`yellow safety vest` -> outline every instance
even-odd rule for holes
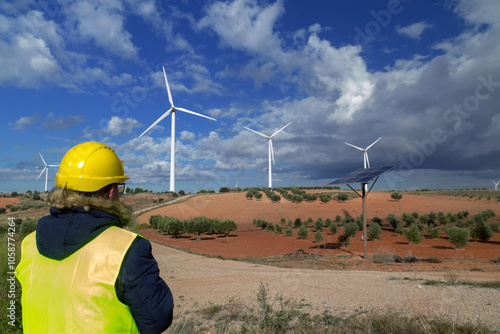
[[[65,259],[60,261],[45,257],[39,253],[36,244],[35,231],[22,241],[22,248],[21,260],[16,269],[16,275],[22,286],[22,320],[24,333],[48,334],[107,333],[139,333],[136,323],[132,316],[129,307],[121,302],[116,295],[115,284],[123,260],[127,251],[137,234],[115,227],[110,227],[89,243]]]

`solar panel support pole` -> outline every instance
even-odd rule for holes
[[[364,258],[366,261],[367,257],[367,233],[366,214],[366,198],[367,194],[366,193],[367,187],[367,183],[362,183],[362,199],[363,229],[363,238]]]
[[[353,188],[348,184],[346,185],[350,188],[360,197],[362,198],[362,205],[363,227],[363,242],[364,254],[363,258],[367,260],[367,234],[366,213],[366,197],[373,187],[378,179],[378,177],[376,177],[369,190],[367,190],[367,188],[368,182],[361,183],[361,191],[362,189],[361,195]]]

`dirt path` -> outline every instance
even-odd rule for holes
[[[252,264],[237,261],[216,259],[188,253],[153,243],[153,252],[158,261],[162,277],[166,280],[173,292],[176,303],[175,314],[180,317],[179,321],[194,316],[191,312],[214,304],[239,304],[245,307],[253,307],[261,281],[268,286],[271,297],[279,293],[286,298],[303,299],[309,304],[308,311],[312,313],[321,313],[325,310],[336,316],[344,317],[364,311],[384,311],[389,309],[411,315],[427,315],[437,317],[444,317],[458,322],[475,323],[479,322],[495,330],[500,330],[500,290],[459,285],[422,285],[427,280],[443,280],[444,272],[397,272],[312,270],[279,268]],[[498,273],[489,273],[496,276],[498,281]]]

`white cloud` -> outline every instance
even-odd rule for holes
[[[95,42],[97,46],[109,53],[120,57],[132,59],[138,59],[137,50],[133,43],[131,34],[124,28],[125,22],[124,10],[120,2],[114,1],[78,1],[71,5],[63,6],[69,20],[68,24],[75,27],[75,33],[85,40],[89,39]]]
[[[423,21],[422,21],[410,25],[405,27],[397,26],[396,27],[396,31],[398,34],[406,36],[413,39],[419,40],[426,29],[432,28],[432,25],[427,23]]]
[[[12,123],[7,124],[12,127],[16,130],[24,131],[25,130],[40,122],[42,118],[41,114],[38,112],[31,116],[24,116],[19,119],[16,122]]]
[[[245,50],[254,53],[272,53],[281,49],[279,39],[273,32],[273,26],[277,18],[282,14],[284,10],[282,1],[278,1],[273,4],[266,7],[259,7],[254,0],[236,0],[231,3],[216,2],[207,7],[207,15],[199,21],[198,28],[211,28],[218,34],[223,44],[235,49]]]
[[[499,21],[498,19],[500,16],[500,7],[497,0],[460,0],[459,1],[455,9],[456,13],[465,18],[468,22],[479,25],[484,23],[494,25],[498,25]]]
[[[180,140],[193,140],[195,138],[195,134],[189,131],[181,131],[180,136]]]
[[[125,136],[132,135],[135,128],[143,127],[143,124],[134,119],[129,117],[130,118],[123,119],[117,116],[113,116],[109,121],[106,128],[105,127],[104,132],[113,136]]]
[[[60,79],[62,71],[53,51],[61,48],[63,44],[58,27],[51,21],[45,21],[41,12],[36,11],[32,11],[14,18],[0,15],[0,32],[3,37],[0,40],[0,66],[2,70],[0,73],[0,84],[13,84],[21,87],[38,88],[43,81],[54,82]]]

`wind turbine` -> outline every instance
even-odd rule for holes
[[[492,181],[495,185],[495,190],[498,190],[498,185],[500,182],[499,180],[498,182]]]
[[[175,192],[175,115],[177,110],[216,121],[216,119],[182,108],[178,107],[175,107],[173,101],[168,82],[166,74],[164,67],[163,68],[163,72],[165,80],[169,101],[172,107],[159,118],[146,130],[138,137],[140,138],[152,128],[162,120],[171,114],[171,151],[170,174],[170,191]]]
[[[275,165],[274,156],[274,152],[273,148],[272,139],[275,135],[284,129],[292,123],[293,122],[291,122],[286,125],[274,133],[270,136],[265,135],[261,133],[251,129],[247,127],[243,127],[246,129],[259,135],[268,139],[269,153],[269,161],[268,165],[269,180],[268,182],[269,188],[272,188],[272,171],[271,160],[273,165],[274,163]]]
[[[36,180],[38,180],[45,170],[46,174],[45,183],[45,193],[48,189],[47,190],[48,178],[48,172],[49,168],[54,167],[59,167],[59,165],[47,165],[40,152],[39,153],[41,158],[44,164],[44,168],[41,172]]]
[[[364,160],[364,169],[369,168],[370,168],[370,166],[367,151],[369,149],[383,137],[381,137],[378,139],[366,148],[364,149],[351,144],[345,142],[345,144],[355,148],[363,152]]]

